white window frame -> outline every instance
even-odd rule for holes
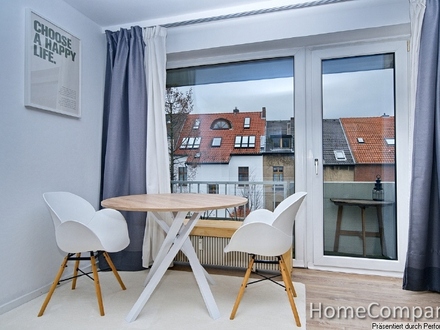
[[[397,260],[393,260],[343,257],[324,255],[323,250],[324,239],[323,226],[323,208],[315,203],[308,205],[307,216],[309,220],[307,224],[307,249],[312,252],[307,257],[309,268],[318,269],[334,270],[396,276],[401,276],[404,268],[408,241],[409,207],[408,203],[409,197],[409,157],[408,148],[396,148],[396,180],[400,188],[396,191],[397,215]],[[395,53],[395,80],[396,138],[401,146],[409,145],[409,135],[408,68],[408,56],[406,40],[396,40],[325,48],[321,48],[311,51],[311,64],[309,73],[311,88],[307,94],[311,101],[306,113],[308,124],[307,130],[311,132],[322,132],[322,121],[321,117],[322,107],[321,64],[324,59],[391,53]],[[309,189],[308,193],[314,196],[314,201],[323,201],[322,184],[323,180],[322,167],[322,146],[321,139],[317,139],[312,136],[307,142],[309,152],[308,157],[308,170]],[[320,165],[315,173],[315,158]]]
[[[250,119],[250,117],[246,117],[244,120],[244,128],[250,128],[251,117]]]
[[[265,51],[257,46],[244,52],[234,47],[229,47],[228,51],[221,54],[212,54],[207,56],[201,51],[194,51],[190,58],[183,58],[175,57],[167,62],[168,69],[192,66],[216,64],[277,57],[293,56],[295,63],[294,115],[295,119],[295,191],[308,191],[308,196],[298,214],[295,223],[295,255],[293,263],[295,267],[306,267],[318,269],[342,270],[348,272],[387,275],[394,275],[401,276],[402,262],[405,259],[409,218],[409,204],[407,203],[410,184],[410,161],[409,148],[399,147],[410,145],[409,136],[410,119],[408,88],[408,67],[400,60],[407,57],[406,43],[409,36],[406,29],[400,29],[390,38],[386,36],[387,32],[383,29],[382,35],[376,36],[374,40],[368,40],[371,36],[366,32],[354,38],[349,36],[345,39],[343,32],[340,40],[333,40],[324,46],[315,46],[317,41],[309,40],[310,46],[294,46],[295,42],[286,40],[281,47],[278,42],[272,46],[268,43]],[[311,65],[313,59],[312,52],[320,50],[336,50],[346,46],[346,54],[357,54],[349,48],[356,50],[359,46],[369,48],[374,52],[380,48],[390,51],[398,51],[398,64],[399,70],[395,78],[399,82],[396,88],[396,108],[399,108],[399,119],[396,123],[396,137],[399,141],[396,149],[397,177],[401,188],[397,200],[399,207],[397,211],[397,218],[401,227],[398,234],[398,255],[399,265],[393,266],[391,270],[388,266],[382,272],[375,269],[366,269],[355,264],[335,268],[333,264],[324,264],[315,260],[313,252],[315,223],[311,219],[316,216],[316,212],[323,212],[316,208],[313,202],[308,202],[310,195],[315,199],[321,196],[313,196],[312,190],[319,186],[315,179],[315,155],[320,156],[311,148],[318,137],[311,134],[310,127],[315,124],[312,111],[321,100],[321,95],[316,90],[316,77],[321,78],[320,74],[312,76],[313,71]],[[265,149],[264,139],[260,139],[260,149]],[[318,37],[318,43],[323,41]],[[385,39],[380,39],[383,34]]]
[[[222,142],[222,138],[220,137],[214,137],[212,141],[212,142],[211,146],[214,147],[220,147]]]

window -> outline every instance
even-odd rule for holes
[[[190,114],[191,122],[182,124],[179,143],[183,137],[200,136],[203,141],[199,149],[187,148],[188,143],[171,156],[176,159],[176,172],[179,157],[187,157],[197,165],[196,171],[189,167],[190,179],[196,181],[205,181],[200,190],[208,191],[208,184],[214,184],[218,182],[236,182],[239,175],[241,182],[240,195],[253,194],[250,203],[253,208],[262,208],[273,209],[275,201],[273,191],[265,191],[262,183],[252,188],[246,183],[249,179],[250,169],[256,169],[252,174],[252,181],[263,182],[265,178],[272,179],[272,166],[263,166],[263,152],[267,150],[266,145],[270,139],[266,132],[266,122],[274,121],[293,124],[294,112],[294,56],[277,57],[229,62],[225,62],[226,58],[221,58],[220,63],[195,66],[176,67],[181,64],[176,62],[167,70],[166,87],[177,91],[185,95],[191,91],[193,108]],[[294,160],[290,158],[284,167],[284,181],[294,182]],[[200,119],[199,129],[195,130],[195,119]],[[198,160],[193,154],[197,152],[204,153]],[[279,135],[286,134],[286,127]],[[286,157],[283,155],[274,155],[273,157]],[[245,167],[238,172],[239,165]],[[223,194],[223,187],[220,183],[220,189]],[[227,194],[236,192],[227,190]],[[247,152],[253,156],[246,156]]]
[[[181,149],[185,149],[187,147],[188,139],[189,138],[184,138],[183,137],[182,142],[180,146]]]
[[[284,167],[282,166],[273,166],[273,181],[278,181],[280,182],[284,181]],[[283,191],[283,185],[278,184],[274,184],[274,187],[275,191]]]
[[[200,119],[195,119],[193,127],[194,131],[195,130],[199,129],[200,123]]]
[[[199,148],[200,146],[201,141],[201,137],[196,137],[194,140],[193,148]]]
[[[234,147],[237,148],[255,148],[255,140],[256,142],[255,136],[236,136],[235,141]]]
[[[388,146],[389,145],[395,145],[395,138],[385,138],[385,140]]]
[[[213,137],[212,144],[211,146],[214,147],[220,147],[221,145],[222,138],[220,137],[215,137],[214,139]]]
[[[273,146],[272,149],[292,149],[292,138],[289,136],[271,136],[272,146]]]
[[[393,139],[395,130],[394,116],[396,107],[396,84],[395,57],[394,53],[382,53],[372,54],[369,46],[362,50],[367,51],[367,55],[344,57],[345,51],[338,57],[332,56],[321,59],[322,117],[327,124],[331,121],[335,123],[332,130],[321,130],[327,135],[322,140],[324,155],[323,165],[324,181],[322,194],[324,203],[340,198],[349,199],[362,199],[368,201],[383,197],[376,195],[376,178],[379,173],[383,179],[383,189],[387,194],[386,200],[391,202],[387,207],[383,207],[380,212],[362,213],[362,218],[358,220],[375,222],[380,229],[382,219],[387,219],[388,232],[377,233],[378,240],[360,241],[339,240],[340,230],[340,222],[344,217],[337,203],[332,202],[333,212],[323,212],[322,225],[324,242],[320,247],[324,255],[353,258],[353,257],[390,260],[397,259],[397,226],[395,188],[395,148],[385,144],[387,138]],[[334,155],[327,153],[328,166],[326,162],[325,150],[332,150]],[[328,224],[332,221],[336,226],[336,235],[333,227]],[[345,166],[348,171],[340,171]],[[350,264],[352,260],[347,260],[346,265]],[[339,100],[344,99],[344,106]],[[339,166],[334,166],[335,159]],[[347,93],[351,90],[357,93]],[[367,268],[370,262],[365,262]]]
[[[283,181],[283,166],[273,166],[273,181]]]
[[[248,117],[247,116],[244,120],[244,128],[250,128],[250,118]]]
[[[187,168],[185,167],[179,167],[178,170],[178,180],[181,181],[187,181]]]
[[[219,119],[215,121],[214,121],[211,127],[211,129],[216,130],[226,130],[231,128],[231,126],[230,122],[224,119]]]
[[[260,136],[260,151],[264,152],[265,150],[266,141],[266,137],[264,136]]]
[[[346,157],[344,150],[334,150],[334,154],[337,161],[343,161],[347,160]]]
[[[208,193],[211,194],[218,194],[219,192],[219,185],[217,184],[208,184]]]
[[[258,155],[250,157],[239,155],[241,149],[235,149],[235,155],[231,153],[231,163],[201,165],[197,172],[197,179],[211,181],[218,179],[234,181],[238,171],[230,168],[239,164],[253,169],[253,181],[257,182],[281,176],[273,165],[284,164],[283,175],[289,193],[293,189],[313,188],[313,193],[324,196],[324,206],[323,215],[318,211],[318,218],[323,218],[324,235],[320,235],[319,239],[325,239],[322,245],[329,248],[325,253],[332,252],[336,217],[336,212],[326,212],[330,197],[371,198],[371,180],[360,177],[363,172],[354,169],[370,166],[371,161],[363,165],[357,164],[353,150],[357,148],[369,157],[376,157],[377,153],[369,152],[369,145],[373,139],[369,135],[353,134],[350,140],[345,137],[340,118],[362,117],[361,110],[366,100],[375,99],[388,103],[388,97],[378,98],[372,97],[371,90],[383,84],[354,85],[354,77],[373,76],[382,72],[387,75],[384,85],[394,78],[399,87],[391,94],[397,105],[391,108],[403,109],[404,115],[407,115],[407,102],[406,91],[407,67],[402,73],[389,67],[388,55],[383,57],[384,66],[370,67],[356,63],[348,56],[398,51],[399,57],[395,59],[400,68],[406,63],[406,47],[398,42],[391,45],[384,42],[367,42],[360,44],[343,43],[342,47],[324,46],[316,49],[301,48],[304,52],[293,62],[293,57],[275,59],[224,63],[229,59],[241,58],[239,56],[219,57],[219,64],[180,68],[168,70],[167,83],[177,87],[183,91],[193,88],[195,99],[193,113],[230,112],[235,104],[240,108],[240,114],[249,109],[253,110],[262,105],[267,106],[267,121],[289,121],[286,131],[282,130],[272,133],[266,130],[266,136],[250,129],[244,130],[244,115],[238,123],[231,121],[235,127],[243,131],[228,137],[235,148],[242,148],[242,135],[259,135],[259,149],[264,151],[265,160],[271,157],[275,159],[272,163],[266,162],[258,168],[243,159],[258,159]],[[302,173],[304,168],[303,156],[287,161],[276,161],[276,157],[293,158],[293,150],[298,147],[298,155],[304,155],[310,141],[317,151],[324,133],[318,129],[323,125],[311,125],[320,122],[321,116],[325,120],[336,120],[340,127],[338,131],[332,132],[332,139],[323,141],[322,158],[318,164],[322,173],[321,185],[309,185],[308,180],[295,180],[295,172]],[[319,100],[308,106],[302,105],[295,113],[293,101],[286,106],[276,108],[264,99],[272,100],[275,95],[270,88],[282,80],[286,83],[282,86],[289,91],[289,102],[296,99],[291,96],[305,95],[305,100]],[[347,115],[333,111],[328,102],[334,101],[340,108],[341,102],[358,96],[363,102],[356,102]],[[262,195],[264,207],[272,210],[279,202],[271,191],[267,190]],[[386,149],[393,149],[392,140],[386,140],[393,137],[388,131],[383,131],[382,136],[373,140]],[[291,154],[284,150],[277,150],[270,155],[273,146],[272,135],[278,135],[277,147],[281,149],[289,145],[284,140],[283,134],[290,136]],[[397,203],[394,193],[395,181],[392,176],[386,183],[391,199]],[[222,146],[226,146],[226,136],[218,133],[234,134],[230,131],[212,131],[208,141],[212,141],[214,136],[223,136]],[[342,95],[335,93],[335,84],[331,83],[344,77],[348,77],[346,86],[336,88]],[[395,229],[395,206],[387,209],[388,213],[394,213],[387,217]],[[278,59],[287,64],[283,69],[272,70],[272,66]],[[391,251],[395,250],[396,234],[386,242]],[[301,70],[301,74],[293,85],[293,66]],[[377,246],[378,239],[369,238],[368,244],[374,245],[376,252],[381,250]],[[260,81],[268,93],[256,93],[254,86],[260,87]],[[370,107],[374,114],[367,117],[376,116],[382,108]],[[266,52],[272,56],[282,56],[286,53]],[[283,88],[273,88],[276,92],[276,99]],[[310,84],[305,82],[304,76],[312,77]],[[407,153],[406,148],[402,148],[400,159]],[[407,165],[405,161],[399,162],[405,171]],[[390,175],[394,176],[393,165],[385,165],[391,168]],[[302,239],[298,237],[298,246],[304,245]],[[176,67],[181,62],[175,61],[171,67]],[[267,67],[263,70],[255,69],[261,65]],[[211,171],[215,168],[223,167],[222,171]],[[354,193],[347,190],[346,186],[352,187]],[[303,251],[298,249],[300,261]],[[312,246],[317,252],[321,246]],[[169,79],[173,76],[179,76],[179,79]],[[365,60],[374,60],[370,55]],[[330,189],[334,189],[334,195],[330,194]],[[255,126],[254,116],[251,124]],[[194,63],[204,62],[197,59]],[[390,72],[390,79],[385,71]],[[301,92],[293,93],[298,88]],[[238,174],[241,179],[245,175]],[[322,201],[318,201],[320,209]],[[309,116],[309,110],[314,112]],[[295,147],[295,140],[299,141]]]
[[[249,167],[238,167],[238,181],[249,181]],[[243,186],[242,184],[241,186]]]
[[[288,124],[287,122],[287,127],[286,134],[288,135],[292,135],[292,126],[290,122]]]
[[[182,149],[196,149],[200,147],[201,139],[201,137],[187,137],[182,139],[182,143],[180,147]]]

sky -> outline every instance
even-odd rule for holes
[[[231,112],[236,106],[241,112],[260,111],[262,107],[266,107],[267,120],[286,120],[293,116],[294,90],[293,77],[289,78],[268,79],[240,82],[211,84],[191,86],[193,90],[194,113]],[[385,114],[394,116],[393,70],[373,70],[356,72],[329,74],[324,75],[323,82],[323,111],[324,119],[351,117],[363,117],[380,116]],[[179,87],[179,90],[186,90],[190,87]]]

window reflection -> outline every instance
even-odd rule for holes
[[[324,177],[324,254],[341,256],[392,259],[397,259],[396,214],[395,154],[394,59],[393,53],[324,60],[322,64],[323,122],[322,122]],[[384,195],[383,201],[373,200],[372,192],[377,186],[376,178],[381,177],[381,191]]]

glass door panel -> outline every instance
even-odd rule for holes
[[[395,260],[397,256],[396,214],[395,115],[394,53],[330,59],[322,60],[322,93],[323,119],[322,124],[323,154],[324,255],[387,259]]]
[[[308,191],[315,199],[317,205],[306,212],[311,219],[308,229],[309,267],[349,271],[400,275],[404,267],[407,243],[409,186],[408,171],[409,148],[408,65],[407,46],[405,40],[317,49],[310,52],[311,59],[309,84],[311,91],[307,117],[308,141]]]

